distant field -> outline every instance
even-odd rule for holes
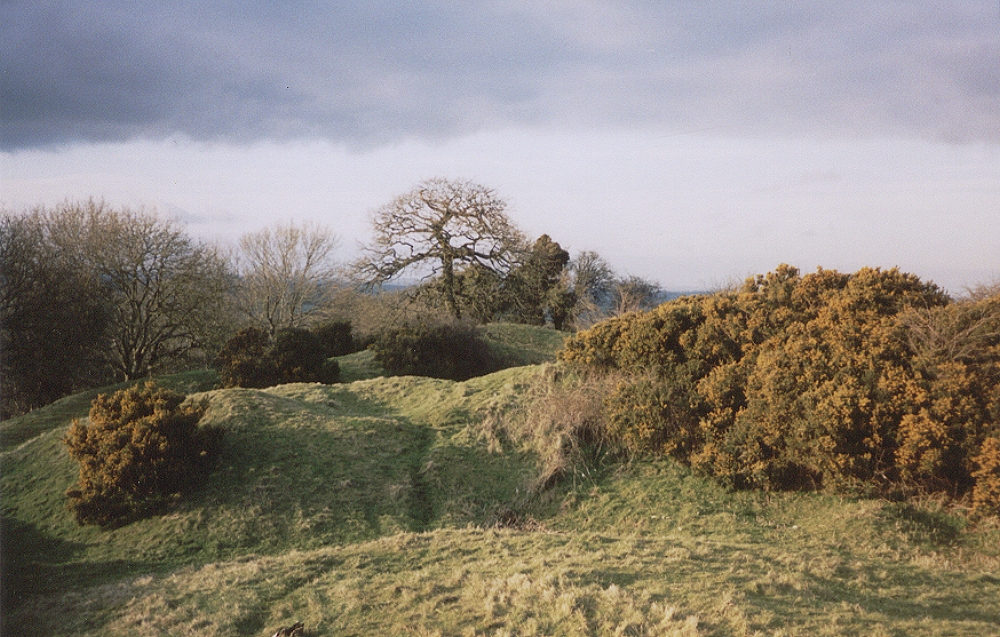
[[[3,635],[35,636],[269,635],[301,619],[310,635],[998,635],[1000,623],[1000,529],[995,522],[972,523],[934,503],[905,504],[813,494],[730,492],[668,460],[576,467],[550,489],[534,491],[543,458],[525,441],[497,438],[489,418],[523,407],[552,366],[529,364],[461,383],[423,378],[381,378],[363,352],[342,360],[342,370],[360,380],[338,385],[293,384],[262,390],[215,390],[210,371],[161,379],[209,403],[204,421],[227,428],[223,460],[201,489],[167,514],[108,531],[76,526],[65,506],[65,494],[77,471],[60,442],[71,418],[86,413],[92,394],[75,396],[2,425]],[[557,334],[531,333],[538,343],[525,347],[526,334],[505,326],[490,329],[490,338],[525,359],[550,357]]]

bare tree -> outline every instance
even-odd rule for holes
[[[453,317],[460,318],[462,313],[458,299],[459,275],[468,268],[477,267],[503,274],[509,272],[525,249],[525,237],[506,215],[506,203],[490,188],[467,181],[453,181],[439,178],[422,182],[417,187],[376,211],[373,217],[374,240],[355,266],[355,274],[366,286],[377,286],[409,273],[419,276],[422,280],[439,277],[446,308]]]
[[[312,315],[323,309],[334,289],[335,269],[332,254],[338,243],[337,237],[327,228],[313,224],[296,225],[291,223],[246,234],[240,238],[237,259],[240,282],[238,288],[238,306],[251,323],[266,330],[272,336],[280,329],[304,326]]]
[[[576,300],[575,319],[578,327],[584,327],[611,316],[616,316],[635,311],[651,309],[663,301],[663,291],[658,283],[635,275],[618,276],[607,262],[595,252],[583,251],[570,264],[572,287]]]
[[[663,291],[658,283],[633,275],[629,275],[615,281],[612,288],[613,308],[613,314],[620,315],[631,312],[651,309],[662,301]]]
[[[577,327],[587,327],[606,317],[607,311],[612,303],[612,293],[615,282],[615,273],[609,264],[595,251],[581,251],[569,264],[571,286],[576,301],[573,320]]]
[[[52,243],[83,272],[87,272],[108,316],[108,363],[124,381],[149,375],[164,364],[181,358],[206,345],[209,338],[226,318],[225,305],[232,279],[227,262],[214,247],[193,241],[176,222],[159,217],[156,213],[124,207],[116,209],[100,201],[91,200],[80,204],[67,203],[45,212]]]

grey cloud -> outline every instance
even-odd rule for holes
[[[301,3],[245,2],[87,3],[8,0],[0,5],[0,146],[6,149],[184,134],[200,140],[246,141],[316,136],[354,145],[372,145],[409,137],[440,137],[511,124],[650,125],[672,128],[725,127],[750,134],[896,135],[964,141],[1000,142],[1000,30],[996,6],[974,0],[947,3],[653,2],[610,3],[577,1]]]

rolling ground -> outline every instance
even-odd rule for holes
[[[558,481],[539,482],[546,460],[539,444],[498,433],[494,423],[539,398],[555,342],[541,331],[494,330],[494,345],[524,365],[462,383],[413,377],[382,378],[367,352],[340,359],[346,383],[337,385],[293,384],[261,390],[215,390],[212,372],[196,372],[160,379],[209,405],[203,422],[226,428],[223,459],[202,486],[164,514],[111,530],[77,526],[65,505],[65,492],[76,480],[76,467],[60,442],[72,418],[84,416],[94,393],[78,395],[2,424],[2,488],[3,635],[265,636],[300,619],[309,635],[1000,635],[1000,530],[994,520],[971,521],[937,501],[890,502],[825,494],[737,492],[727,490],[669,460],[579,463],[563,470]]]

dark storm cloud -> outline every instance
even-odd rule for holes
[[[503,125],[661,126],[667,128],[728,127],[738,134],[896,135],[962,141],[1000,141],[1000,22],[996,3],[982,1],[853,3],[665,2],[306,2],[32,2],[0,3],[0,112],[3,149],[184,134],[200,140],[244,141],[314,137],[368,146],[408,137],[442,137]]]

